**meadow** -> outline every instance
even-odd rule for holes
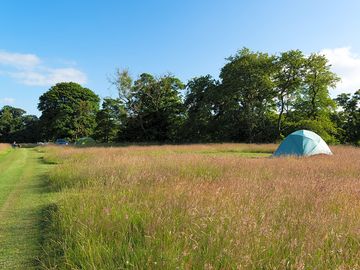
[[[333,156],[269,158],[277,145],[212,144],[206,145],[103,147],[83,148],[61,147],[46,147],[41,150],[45,153],[44,161],[49,164],[56,164],[50,171],[47,183],[52,192],[56,192],[59,200],[48,209],[48,218],[44,227],[43,255],[40,259],[42,267],[48,269],[360,269],[360,149],[348,146],[332,146]]]

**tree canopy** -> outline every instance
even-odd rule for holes
[[[104,98],[101,109],[97,112],[96,119],[96,126],[94,134],[94,137],[100,141],[105,143],[112,142],[116,141],[120,130],[121,130],[126,114],[125,108],[123,102],[119,99],[108,98]]]
[[[38,108],[42,113],[40,121],[43,137],[48,140],[54,140],[57,138],[67,138],[73,140],[85,136],[91,135],[96,124],[95,120],[99,105],[100,98],[91,90],[76,83],[70,82],[68,83],[59,83],[52,87],[39,98]]]
[[[11,142],[15,141],[26,142],[36,142],[39,138],[39,121],[37,117],[33,115],[26,115],[24,110],[10,106],[4,106],[0,111],[0,142]]]
[[[125,72],[119,73],[118,84],[119,95],[120,99],[124,101],[127,114],[127,118],[124,123],[124,127],[120,135],[120,139],[131,141],[151,141],[156,142],[169,141],[173,141],[177,140],[178,130],[184,115],[184,107],[179,93],[185,86],[179,79],[171,75],[162,76],[157,78],[147,73],[142,73],[134,82]]]
[[[360,95],[359,90],[353,94],[341,94],[335,98],[330,97],[329,90],[336,87],[339,77],[331,71],[331,67],[325,56],[317,53],[306,55],[299,50],[294,50],[273,54],[253,51],[247,48],[243,48],[227,59],[219,74],[219,79],[215,79],[209,75],[194,77],[185,84],[178,78],[169,74],[160,76],[144,73],[132,78],[128,70],[116,70],[111,82],[118,92],[118,97],[105,97],[99,110],[100,98],[91,90],[75,83],[59,83],[53,86],[40,97],[38,108],[41,113],[40,120],[35,116],[27,115],[24,110],[5,105],[0,111],[0,138],[1,142],[48,140],[52,141],[58,138],[64,138],[74,141],[79,137],[92,136],[101,142],[151,142],[155,143],[176,142],[273,142],[298,129],[308,129],[318,133],[326,142],[360,144],[360,121],[359,111]]]

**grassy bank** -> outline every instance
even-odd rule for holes
[[[226,144],[219,145],[163,146],[108,148],[46,148],[46,162],[57,163],[50,175],[49,184],[52,189],[60,192],[61,199],[58,205],[52,212],[44,248],[48,255],[43,258],[43,265],[48,268],[73,269],[232,269],[360,269],[360,148],[333,147],[334,156],[318,156],[307,158],[269,158],[263,157],[275,149],[276,145],[252,145]]]

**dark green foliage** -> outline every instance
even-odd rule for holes
[[[119,91],[120,99],[124,100],[127,112],[127,118],[119,135],[121,140],[129,141],[156,142],[171,142],[178,141],[179,130],[182,124],[184,116],[184,107],[179,92],[184,88],[184,84],[178,79],[170,75],[163,76],[158,79],[149,74],[145,73],[141,74],[134,84],[127,74],[120,72],[119,85]]]
[[[95,122],[96,113],[99,106],[99,97],[89,89],[83,87],[75,83],[72,82],[68,83],[59,83],[52,87],[40,97],[38,108],[42,113],[40,118],[43,136],[46,140],[54,140],[57,138],[69,138],[70,140],[74,140],[80,137],[92,135],[96,123]]]
[[[276,93],[274,90],[274,82],[272,79],[275,69],[275,57],[269,55],[264,53],[252,52],[248,49],[244,48],[234,56],[228,58],[228,62],[222,69],[220,75],[222,82],[220,89],[222,94],[220,98],[222,102],[219,109],[219,113],[224,121],[226,129],[230,129],[237,132],[233,135],[233,140],[241,140],[249,142],[259,141],[262,136],[263,138],[264,126],[266,129],[269,123],[268,116],[275,108],[274,100]]]
[[[0,112],[0,137],[2,142],[9,142],[13,140],[13,136],[15,132],[21,128],[22,122],[22,117],[25,113],[25,111],[21,109],[12,107],[10,106],[4,106]]]
[[[341,110],[334,116],[334,120],[343,131],[342,142],[355,144],[360,145],[360,90],[358,90],[352,95],[343,93],[339,95],[335,100],[337,104],[341,107]]]
[[[284,128],[284,135],[287,135],[293,131],[300,129],[308,129],[318,133],[327,143],[337,143],[339,139],[340,130],[331,119],[331,115],[335,113],[336,105],[334,101],[330,98],[329,91],[330,88],[335,88],[336,84],[340,79],[330,70],[330,66],[325,56],[317,54],[311,54],[310,56],[301,60],[300,82],[298,84],[298,89],[293,91],[294,95],[290,105],[290,110],[287,110],[286,121]]]
[[[300,50],[291,50],[275,55],[252,51],[244,47],[234,55],[228,58],[217,81],[209,75],[192,78],[186,86],[185,97],[182,96],[185,85],[177,78],[171,75],[157,77],[144,72],[134,81],[127,70],[117,70],[112,82],[119,92],[119,98],[105,98],[99,111],[99,98],[90,90],[75,83],[58,83],[40,97],[39,109],[42,113],[39,122],[36,116],[26,116],[23,110],[6,106],[0,112],[0,140],[32,142],[40,139],[53,140],[60,138],[67,138],[73,141],[80,137],[91,136],[102,142],[150,142],[155,143],[190,142],[274,142],[299,129],[309,129],[319,134],[326,142],[360,144],[359,89],[352,97],[348,94],[341,94],[334,100],[330,99],[329,88],[335,88],[339,78],[333,73],[326,57],[318,54],[304,55]]]
[[[297,102],[298,110],[303,113],[303,115],[310,119],[314,120],[320,117],[324,116],[328,116],[331,111],[335,109],[336,106],[334,101],[330,98],[329,93],[329,88],[335,88],[336,84],[340,79],[330,70],[330,66],[325,56],[316,54],[312,54],[307,60],[305,67],[305,71],[304,80],[305,86],[302,90],[301,95]]]
[[[37,116],[33,115],[24,115],[22,118],[22,123],[21,128],[17,130],[14,134],[14,140],[19,142],[28,143],[33,143],[37,142],[41,140],[40,131],[39,120]]]
[[[99,110],[96,116],[96,122],[97,124],[95,130],[95,136],[99,141],[108,143],[109,142],[114,142],[116,139],[126,115],[125,107],[124,106],[120,99],[105,98],[103,101],[101,110]]]
[[[214,140],[214,132],[217,128],[212,124],[215,122],[216,114],[217,93],[219,82],[213,79],[210,75],[206,75],[206,76],[195,78],[189,81],[187,85],[187,91],[186,98],[184,103],[187,110],[187,118],[184,124],[183,131],[184,140],[188,140],[192,142],[208,142]]]
[[[281,53],[277,60],[275,64],[276,71],[275,72],[274,80],[277,97],[278,114],[277,119],[277,126],[278,136],[282,138],[282,122],[285,115],[285,120],[289,113],[293,108],[295,98],[298,97],[304,84],[305,63],[306,61],[305,57],[301,51],[297,50],[293,50]]]
[[[21,109],[8,106],[4,106],[0,111],[0,142],[13,142],[13,141],[29,143],[31,142],[35,142],[39,140],[39,134],[38,117],[31,115],[25,115],[25,111]]]
[[[285,136],[297,130],[303,129],[310,130],[318,134],[322,139],[328,143],[333,144],[337,144],[339,141],[338,137],[340,132],[338,128],[336,126],[331,120],[331,119],[327,117],[322,117],[324,118],[318,118],[314,120],[312,119],[306,119],[306,118],[291,122],[285,122],[284,124],[286,128],[286,131]]]

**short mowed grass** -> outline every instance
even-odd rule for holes
[[[41,155],[34,149],[12,149],[6,145],[0,145],[0,269],[37,269],[40,267],[38,258],[42,252],[41,246],[42,238],[42,227],[43,209],[47,208],[51,201],[51,196],[44,185],[44,177],[49,168],[40,161]]]
[[[44,149],[46,162],[58,164],[50,171],[48,186],[59,193],[60,199],[50,211],[43,248],[42,267],[53,269],[360,269],[360,148],[341,146],[333,147],[334,156],[317,156],[306,158],[267,158],[276,149],[275,145],[215,144],[211,145],[157,146],[137,146],[106,148],[96,147],[92,148],[48,147]]]

